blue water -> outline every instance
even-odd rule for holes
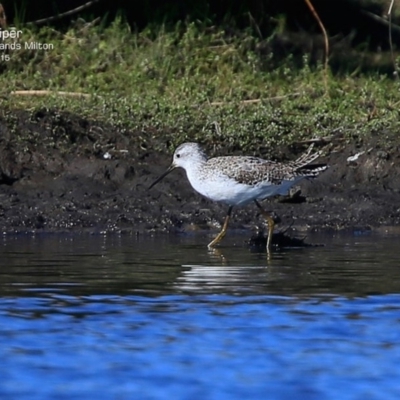
[[[0,399],[253,399],[399,399],[400,392],[400,266],[397,248],[398,237],[324,237],[326,246],[303,250],[295,249],[275,253],[269,261],[264,254],[250,252],[235,238],[225,244],[218,253],[208,253],[201,238],[139,240],[125,237],[53,237],[34,238],[6,237],[0,245]]]

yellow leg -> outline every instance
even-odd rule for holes
[[[268,234],[267,243],[266,247],[268,253],[271,249],[272,239],[275,223],[273,219],[268,212],[266,212],[256,200],[254,200],[255,204],[259,208],[260,212],[267,221],[268,223]]]
[[[233,206],[230,206],[227,213],[222,229],[219,234],[215,237],[215,239],[211,241],[208,245],[209,248],[212,248],[222,240],[226,233],[230,217],[232,212]]]

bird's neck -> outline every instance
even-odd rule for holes
[[[186,167],[186,173],[189,180],[192,184],[193,186],[193,182],[199,179],[199,175],[200,177],[202,175],[201,171],[204,167],[204,166],[207,162],[207,158],[205,157],[199,157],[197,158],[192,160]]]

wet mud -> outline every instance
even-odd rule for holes
[[[146,235],[164,232],[179,233],[208,232],[212,234],[218,233],[228,207],[211,202],[194,192],[187,180],[184,171],[176,170],[149,191],[148,187],[170,164],[172,155],[169,146],[172,132],[153,129],[132,132],[120,127],[109,126],[74,115],[47,110],[33,112],[2,110],[0,114],[0,228],[3,233],[20,233],[61,232],[118,233],[136,235]],[[355,142],[321,143],[326,155],[320,159],[331,167],[315,180],[302,182],[294,196],[267,200],[262,203],[266,210],[275,212],[281,220],[278,229],[302,233],[312,231],[362,231],[395,227],[400,224],[400,148],[383,149],[371,138]],[[246,231],[249,237],[263,231],[265,224],[256,207],[249,205],[234,210],[229,229]],[[307,148],[307,144],[275,150],[274,158],[278,160],[292,160]],[[240,154],[240,148],[233,152],[227,151],[209,155]],[[255,146],[253,155],[270,157],[270,155],[258,153]]]

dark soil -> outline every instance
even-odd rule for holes
[[[0,110],[0,230],[5,233],[67,232],[117,232],[137,235],[161,232],[189,232],[209,230],[217,232],[225,216],[226,206],[210,202],[193,191],[182,170],[174,171],[150,191],[146,188],[170,165],[172,153],[168,146],[171,132],[151,130],[134,132],[84,119],[78,116],[45,110],[34,112]],[[275,199],[264,202],[265,209],[274,211],[281,218],[281,230],[290,226],[299,231],[350,230],[366,230],[384,226],[400,225],[400,152],[398,147],[387,151],[381,150],[371,135],[370,139],[354,144],[342,142],[327,147],[328,156],[321,160],[329,163],[330,168],[314,181],[301,183],[301,194],[287,199]],[[247,229],[249,238],[263,223],[256,207],[235,208],[230,229]],[[277,150],[277,159],[295,158],[307,145]],[[356,161],[348,162],[348,157],[365,150]],[[267,156],[254,149],[254,155]]]

